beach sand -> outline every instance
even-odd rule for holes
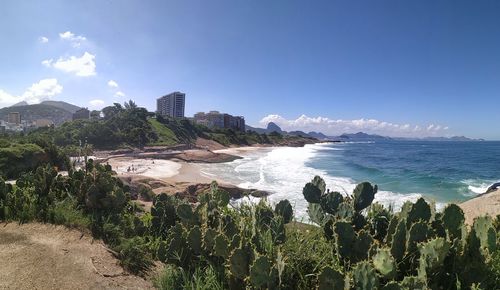
[[[220,153],[242,157],[243,157],[248,153],[254,151],[261,150],[264,148],[272,149],[273,147],[252,146],[249,146],[245,147],[240,147],[228,148],[216,150],[214,150],[214,153]]]
[[[472,225],[475,217],[482,216],[487,214],[494,218],[500,214],[500,190],[496,190],[496,191],[481,195],[477,197],[462,203],[459,205],[464,212],[466,219],[466,224]]]

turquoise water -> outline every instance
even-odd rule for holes
[[[438,209],[442,208],[446,203],[462,201],[484,192],[491,183],[500,181],[500,142],[427,142],[393,141],[390,142],[328,143],[310,145],[300,148],[282,147],[261,149],[245,153],[242,159],[227,163],[200,165],[203,173],[209,177],[216,177],[241,187],[266,190],[272,193],[268,198],[272,203],[286,198],[291,201],[298,216],[306,217],[307,204],[302,195],[302,187],[316,175],[323,177],[329,189],[350,195],[357,183],[367,181],[380,185],[375,201],[398,208],[407,200],[414,201],[422,196],[436,203]]]
[[[500,181],[500,142],[421,142],[399,141],[388,141],[386,142],[329,144],[323,149],[319,149],[316,156],[309,161],[307,165],[323,170],[334,176],[348,177],[356,181],[366,180],[378,184],[380,188],[388,191],[400,193],[420,193],[441,202],[456,201],[462,201],[485,191],[488,186],[495,182]],[[340,150],[328,150],[328,148],[335,148]]]

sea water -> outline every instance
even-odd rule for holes
[[[272,204],[287,198],[292,204],[298,217],[306,218],[307,202],[303,199],[302,188],[316,175],[322,176],[330,190],[340,192],[345,195],[351,194],[357,183],[367,181],[379,185],[379,191],[374,200],[397,210],[407,200],[414,201],[422,196],[435,203],[438,209],[443,208],[446,203],[463,201],[485,192],[488,186],[500,180],[500,142],[446,142],[412,141],[383,141],[373,142],[322,143],[296,148],[289,147],[265,148],[245,153],[244,158],[228,163],[202,165],[202,173],[209,177],[216,177],[244,188],[254,188],[268,191],[272,194],[267,198]]]

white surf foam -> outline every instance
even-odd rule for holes
[[[332,147],[326,147],[322,144],[315,144],[297,148],[291,147],[282,147],[260,151],[255,151],[248,154],[243,158],[229,163],[203,165],[202,172],[218,177],[229,182],[234,183],[243,188],[251,188],[269,191],[273,193],[266,198],[272,203],[276,203],[284,199],[288,199],[294,207],[295,214],[298,219],[307,219],[307,203],[303,197],[302,192],[304,185],[317,175],[322,177],[331,191],[337,191],[345,195],[352,193],[356,185],[355,181],[349,178],[331,176],[325,171],[308,166],[307,163],[321,151]],[[415,201],[423,195],[417,193],[403,194],[380,190],[376,195],[375,201],[387,206],[392,206],[395,210],[399,210],[405,201]],[[251,196],[250,198],[237,201],[235,203],[250,201],[250,202],[259,201]],[[445,205],[437,204],[438,209]]]
[[[465,179],[460,182],[468,186],[468,190],[473,193],[473,195],[477,194],[481,194],[485,193],[488,189],[494,182],[491,180],[485,180],[469,179]]]

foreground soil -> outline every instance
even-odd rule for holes
[[[0,289],[153,289],[151,283],[139,277],[126,273],[119,264],[117,259],[106,249],[101,241],[93,240],[90,235],[81,233],[80,231],[68,229],[62,226],[33,223],[22,225],[15,223],[0,223]]]

